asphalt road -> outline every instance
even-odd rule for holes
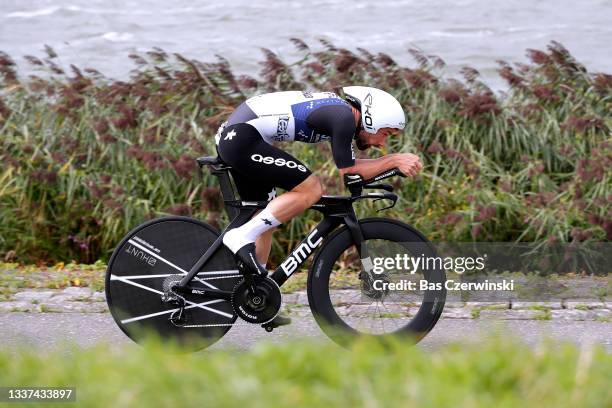
[[[14,349],[20,346],[25,346],[45,350],[57,348],[68,342],[84,347],[105,343],[115,347],[135,347],[135,343],[125,336],[107,313],[27,313],[11,312],[0,314],[0,343],[3,348]],[[535,345],[546,339],[551,339],[555,342],[572,342],[578,344],[599,343],[612,353],[612,323],[588,321],[523,320],[447,319],[442,318],[430,334],[419,343],[418,347],[425,349],[435,349],[451,343],[462,343],[475,342],[492,333],[497,332],[516,337],[529,344]],[[216,344],[210,349],[235,349],[246,350],[261,342],[267,341],[279,343],[291,338],[299,338],[310,337],[328,341],[311,316],[292,316],[293,321],[292,325],[275,329],[272,333],[267,333],[259,326],[239,323],[234,327]]]

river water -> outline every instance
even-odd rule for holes
[[[31,54],[41,56],[44,44],[49,44],[57,51],[63,64],[94,67],[108,76],[124,78],[133,67],[127,55],[132,52],[143,52],[155,46],[208,62],[217,54],[224,55],[238,73],[256,74],[260,68],[257,63],[261,58],[260,46],[270,48],[288,62],[300,57],[288,38],[299,37],[316,48],[316,38],[325,38],[340,46],[354,49],[359,46],[374,52],[386,52],[401,63],[414,64],[407,49],[415,46],[429,53],[439,55],[447,62],[446,74],[453,77],[461,66],[468,64],[480,70],[487,82],[496,88],[503,87],[495,72],[497,59],[525,62],[525,48],[544,48],[552,39],[561,42],[591,71],[612,71],[612,0],[506,0],[502,2],[487,0],[388,0],[343,2],[338,0],[287,1],[235,0],[222,2],[194,0],[171,1],[167,0],[0,0],[0,49],[15,57]]]

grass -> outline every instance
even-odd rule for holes
[[[604,407],[610,402],[609,376],[612,371],[612,356],[599,347],[543,344],[534,348],[499,338],[468,346],[451,345],[435,351],[427,351],[407,346],[399,341],[384,345],[369,341],[359,342],[348,350],[311,341],[293,341],[281,344],[262,344],[248,352],[216,351],[190,355],[175,353],[172,347],[154,342],[143,348],[120,349],[103,346],[87,349],[70,349],[68,359],[65,351],[39,352],[32,350],[0,351],[0,382],[5,386],[76,386],[77,406],[92,407],[171,406],[179,399],[190,406],[217,407],[369,407],[520,407],[527,406],[550,407]]]
[[[324,41],[319,51],[296,39],[292,40],[303,55],[297,62],[287,62],[265,49],[260,78],[236,76],[225,58],[212,62],[195,61],[156,49],[142,55],[129,55],[137,67],[130,78],[122,82],[106,78],[94,69],[62,66],[56,53],[49,46],[44,57],[25,57],[40,73],[23,79],[10,56],[0,53],[0,145],[0,259],[50,265],[75,259],[79,264],[108,259],[113,248],[126,232],[147,219],[170,214],[192,215],[216,225],[228,222],[220,206],[218,185],[209,173],[199,172],[193,158],[214,152],[214,133],[233,108],[252,95],[271,91],[300,90],[336,91],[345,84],[363,84],[382,88],[397,96],[408,115],[407,129],[384,150],[367,152],[371,158],[387,152],[415,152],[425,164],[420,177],[395,184],[400,198],[397,206],[383,214],[411,223],[433,241],[552,242],[610,241],[612,237],[611,205],[612,189],[612,114],[612,74],[588,72],[561,44],[552,42],[545,50],[528,50],[529,63],[513,65],[500,61],[499,74],[510,84],[506,95],[496,95],[481,81],[477,71],[466,66],[462,78],[447,78],[443,60],[411,49],[416,64],[401,67],[388,55],[342,49]],[[331,194],[343,191],[325,142],[314,147],[295,142],[286,149],[313,168]],[[271,264],[275,265],[318,220],[319,214],[309,213],[289,223],[273,245]],[[373,205],[359,204],[358,216],[375,215]]]
[[[306,289],[308,274],[309,273],[300,271],[292,275],[290,279],[286,281],[286,283],[282,285],[282,293],[291,293],[302,290]]]
[[[40,304],[39,308],[41,313],[61,313],[61,312],[52,308],[47,305],[43,304]]]
[[[584,311],[588,311],[594,309],[594,307],[587,305],[583,304],[579,304],[579,305],[574,306],[574,309]]]
[[[91,264],[80,264],[73,262],[67,264],[59,263],[53,266],[37,265],[32,264],[24,265],[13,263],[0,262],[0,301],[6,300],[19,291],[34,289],[62,289],[68,287],[87,287],[94,291],[103,291],[106,265],[101,261]],[[358,271],[348,263],[341,263],[331,276],[330,287],[334,289],[359,288]],[[287,294],[305,290],[308,275],[305,269],[294,274],[282,287],[282,292]],[[564,276],[564,282],[567,286],[572,279],[578,282],[583,279],[588,279],[595,291],[610,285],[608,276],[593,276],[571,273]],[[532,281],[543,281],[541,276],[530,274],[512,273],[511,277],[517,281],[527,281],[526,287],[530,286]],[[485,305],[472,310],[473,317],[479,317],[481,308],[491,310],[509,308],[505,305]],[[538,292],[524,294],[525,299],[537,299]],[[593,300],[598,299],[604,301],[607,297],[607,290],[600,298],[599,294],[593,294]],[[546,276],[546,281],[550,283],[558,279],[556,275]],[[79,301],[91,301],[90,297],[84,296],[72,300]],[[574,308],[581,310],[591,308],[587,305],[578,305]],[[539,305],[532,305],[529,309],[536,309],[544,307]],[[572,291],[567,291],[564,295],[571,299]],[[550,299],[556,299],[554,295]],[[580,294],[575,295],[581,298]]]
[[[534,319],[537,320],[551,320],[552,318],[552,313],[550,309],[541,310],[542,313],[535,316]]]
[[[509,305],[507,304],[503,304],[485,305],[481,306],[482,311],[483,310],[505,310],[509,309]]]
[[[53,266],[49,267],[42,265],[21,265],[14,263],[0,263],[0,300],[6,300],[19,291],[29,289],[61,289],[72,286],[79,287],[88,287],[93,291],[102,291],[104,288],[105,264],[101,262],[97,262],[93,264],[59,263]]]
[[[528,310],[534,310],[538,311],[549,312],[550,310],[550,308],[542,305],[531,305],[526,308]]]
[[[50,267],[43,265],[20,265],[16,263],[0,263],[0,300],[6,300],[17,291],[28,289],[60,289],[73,286],[78,287],[88,287],[95,291],[102,291],[104,287],[104,279],[106,271],[106,265],[101,261],[93,264],[59,263]],[[298,271],[283,287],[283,293],[292,293],[306,288],[307,273]],[[89,297],[72,299],[78,301],[90,301]]]

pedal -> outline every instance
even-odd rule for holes
[[[262,325],[262,329],[263,328],[268,332],[272,332],[274,328],[276,328],[282,326],[289,325],[292,321],[293,320],[289,317],[278,315],[276,317],[269,322],[266,323]]]

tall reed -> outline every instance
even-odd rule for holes
[[[200,173],[193,158],[215,153],[213,136],[219,124],[247,97],[265,92],[308,89],[334,91],[347,84],[364,84],[388,90],[399,98],[408,115],[408,127],[385,151],[415,152],[423,158],[426,169],[415,179],[402,182],[399,204],[387,214],[404,220],[424,231],[431,240],[563,242],[612,239],[612,138],[612,75],[588,72],[562,45],[553,42],[544,50],[528,50],[529,64],[499,63],[499,73],[510,87],[503,95],[495,94],[481,79],[476,69],[464,67],[461,79],[446,78],[442,59],[411,49],[415,66],[400,66],[391,56],[360,49],[354,52],[324,41],[316,51],[299,39],[292,40],[304,57],[290,64],[265,48],[260,78],[234,74],[227,59],[201,63],[157,48],[141,55],[129,55],[136,67],[127,81],[113,80],[90,68],[64,67],[49,46],[44,57],[24,57],[39,73],[22,78],[10,56],[0,52],[0,256],[7,260],[38,262],[106,260],[123,234],[144,220],[169,213],[199,217],[219,227],[226,223],[217,186],[209,173]],[[294,143],[285,147],[316,171],[331,194],[343,190],[330,156],[328,146]],[[273,245],[273,264],[320,218],[310,213],[288,224]],[[374,214],[374,207],[362,204],[359,215]],[[371,157],[384,152],[368,152]]]

